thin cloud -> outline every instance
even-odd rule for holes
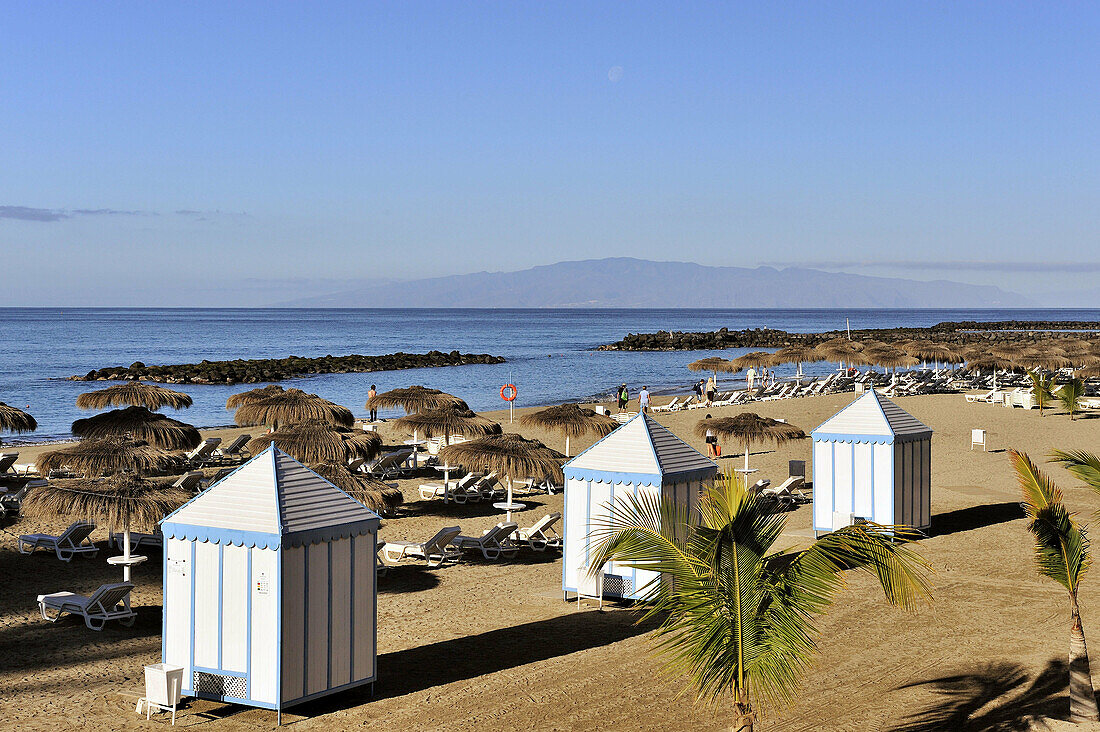
[[[133,210],[123,210],[102,208],[98,209],[55,209],[5,205],[0,207],[0,219],[6,219],[39,222],[56,222],[76,217],[87,216],[110,216],[123,215],[127,216],[150,215],[157,215],[153,213]]]
[[[966,271],[1044,273],[1067,273],[1100,272],[1100,262],[1021,262],[962,260],[921,261],[903,260],[823,260],[800,262],[798,266],[802,268],[819,269],[901,269],[935,271]],[[790,262],[763,262],[761,266],[790,267]]]

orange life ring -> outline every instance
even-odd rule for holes
[[[502,399],[509,402],[513,401],[517,397],[518,392],[514,384],[507,384],[502,387],[500,393]],[[506,391],[510,390],[511,392],[510,396],[506,396]]]

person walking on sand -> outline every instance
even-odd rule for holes
[[[648,390],[648,386],[643,386],[639,396],[639,411],[643,413],[648,413],[650,402],[650,394]]]
[[[701,379],[693,385],[692,389],[695,395],[696,395],[697,401],[701,402],[703,400],[703,396],[705,392],[705,383],[703,379]]]
[[[714,458],[718,458],[717,447],[717,439],[713,430],[708,426],[705,433],[705,440],[707,447],[709,457]],[[704,421],[711,419],[711,414],[708,413],[704,419]]]
[[[626,383],[622,383],[617,392],[617,399],[618,409],[620,412],[625,411],[629,398],[629,394]]]
[[[369,411],[369,422],[374,423],[377,419],[377,409],[373,407]],[[374,398],[377,393],[376,389],[376,385],[372,384],[368,392],[368,401]]]
[[[715,379],[712,375],[707,381],[705,386],[706,396],[706,404],[709,406],[714,401],[717,394],[717,387]]]
[[[747,372],[747,386],[749,390],[753,390],[755,381],[757,375],[756,368],[750,367]]]

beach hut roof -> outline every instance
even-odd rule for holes
[[[816,440],[892,442],[896,439],[911,440],[930,436],[933,432],[930,428],[886,398],[872,389],[817,427],[810,435]]]
[[[717,470],[716,464],[647,414],[642,413],[634,417],[567,463],[563,469],[569,477],[599,481],[628,482],[638,485],[653,485],[711,477]]]
[[[365,533],[377,529],[380,517],[337,487],[274,446],[270,446],[160,522],[165,537],[268,548],[313,544]]]

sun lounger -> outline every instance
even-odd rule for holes
[[[385,559],[395,563],[407,559],[423,559],[432,567],[437,567],[447,562],[457,561],[461,556],[461,552],[447,547],[460,533],[460,527],[455,526],[442,529],[434,536],[426,542],[420,543],[401,541],[386,541],[382,547],[382,553]]]
[[[518,528],[514,534],[514,541],[527,546],[537,551],[543,551],[548,548],[559,549],[563,546],[563,540],[553,527],[561,518],[561,513],[555,512],[544,516],[528,528]]]
[[[499,478],[495,472],[491,472],[481,477],[470,489],[471,492],[478,492],[483,500],[490,500],[504,494],[504,490],[500,485]]]
[[[373,461],[364,465],[362,471],[377,477],[384,478],[394,475],[401,475],[405,470],[402,464],[413,455],[414,451],[406,448],[391,452],[377,458]]]
[[[131,554],[137,552],[141,547],[146,546],[159,549],[163,549],[163,536],[159,529],[155,533],[150,533],[130,532],[130,542]],[[112,533],[109,537],[109,544],[116,546],[121,551],[125,551],[124,543],[125,539],[125,534],[116,534]]]
[[[651,407],[652,411],[657,412],[666,412],[678,410],[679,401],[680,397],[674,397],[671,401],[663,405]]]
[[[480,551],[483,557],[488,560],[495,560],[502,556],[509,558],[515,557],[518,552],[516,545],[509,540],[510,535],[514,533],[519,526],[514,522],[502,522],[485,531],[480,537],[456,536],[449,544],[460,551]]]
[[[241,434],[225,447],[219,447],[215,449],[215,454],[218,458],[225,459],[243,459],[248,455],[247,444],[251,439],[251,435],[247,434]]]
[[[18,537],[17,548],[21,554],[30,554],[39,548],[54,551],[60,560],[68,562],[77,554],[94,556],[98,553],[98,549],[90,539],[90,534],[95,528],[94,524],[83,521],[73,522],[60,536],[44,534],[34,534],[22,535]]]
[[[108,621],[116,620],[125,626],[133,626],[136,616],[130,606],[130,593],[134,587],[132,583],[103,584],[89,596],[68,592],[61,592],[37,596],[37,600],[42,618],[54,623],[65,613],[80,615],[89,629],[100,631]],[[51,616],[49,610],[57,614]]]
[[[20,488],[2,493],[0,493],[0,518],[7,518],[11,515],[20,516],[22,508],[22,503],[28,492],[34,488],[47,485],[47,481],[39,479],[26,481]]]
[[[187,472],[180,476],[171,486],[171,488],[183,491],[196,491],[200,488],[203,477],[203,472],[195,470]]]
[[[347,469],[352,472],[356,472],[360,470],[366,461],[364,457],[355,457],[348,461]]]
[[[16,472],[13,468],[19,456],[18,452],[0,454],[0,475],[8,473],[15,473]]]
[[[762,496],[784,506],[791,506],[810,501],[800,489],[804,482],[803,476],[791,476],[784,481],[779,487],[765,487],[761,492]]]
[[[626,422],[637,415],[637,412],[619,412],[610,416],[614,419],[621,424]]]
[[[479,474],[471,473],[458,480],[447,483],[431,483],[419,485],[419,493],[422,500],[431,500],[435,498],[442,498],[447,501],[453,500],[457,503],[465,503],[472,497],[468,495],[468,489],[480,478]],[[475,492],[476,500],[480,500],[480,494]]]
[[[987,403],[993,401],[995,393],[991,390],[987,392],[978,394],[969,394],[965,395],[965,399],[969,403],[983,402]]]
[[[211,461],[214,451],[222,442],[221,438],[213,437],[205,439],[193,450],[185,456],[185,462],[192,465],[202,465]]]

